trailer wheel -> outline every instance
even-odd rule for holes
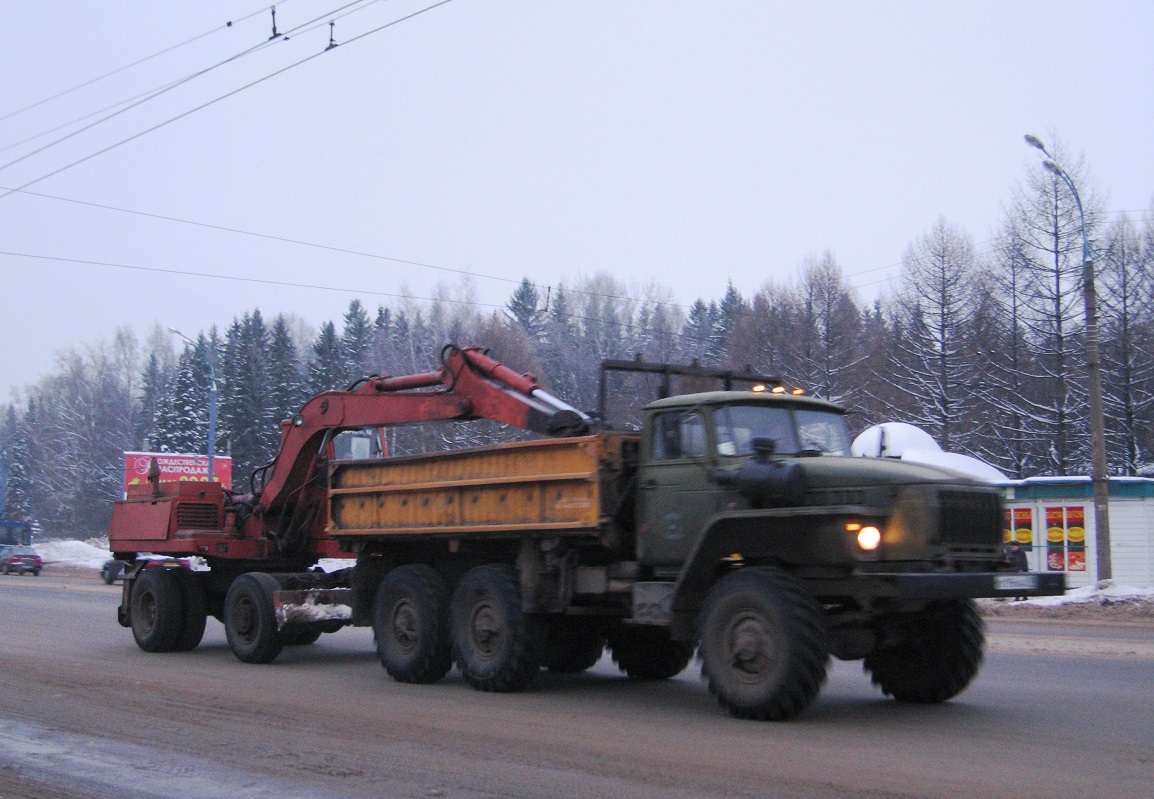
[[[663,680],[672,678],[684,670],[692,658],[694,649],[690,643],[671,640],[668,628],[642,625],[617,625],[609,631],[607,645],[613,660],[621,671],[634,680]]]
[[[274,578],[265,573],[251,572],[240,575],[234,580],[226,595],[224,609],[224,624],[229,645],[236,657],[245,663],[269,663],[278,656],[284,644],[278,631],[272,595],[279,587]]]
[[[700,616],[698,630],[703,674],[719,703],[734,717],[761,720],[786,720],[804,711],[816,698],[825,679],[829,660],[820,605],[788,574],[774,569],[750,568],[735,572],[721,580],[708,594]]]
[[[184,605],[181,589],[176,577],[168,569],[158,566],[150,566],[141,571],[136,578],[132,587],[130,602],[131,614],[131,626],[134,638],[140,649],[147,652],[167,652],[175,649],[183,628]]]
[[[863,668],[886,695],[903,702],[928,704],[944,702],[962,692],[978,673],[983,659],[984,626],[972,600],[949,600],[932,603],[923,611],[897,619],[883,628],[882,644],[863,660]]]
[[[174,646],[174,651],[190,651],[196,649],[203,637],[206,628],[208,599],[202,579],[186,568],[168,570],[180,588],[183,607],[183,618],[180,632]]]
[[[449,593],[444,581],[431,567],[419,563],[393,568],[383,579],[375,597],[373,623],[377,651],[383,667],[395,681],[409,683],[435,683],[445,676],[452,666],[451,645],[449,631]]]
[[[606,644],[606,636],[603,624],[593,623],[583,619],[561,617],[549,620],[543,665],[552,673],[578,673],[589,669],[599,661]]]
[[[539,629],[535,619],[521,610],[520,589],[515,571],[507,565],[490,564],[476,567],[467,572],[456,588],[451,601],[450,624],[456,662],[466,681],[475,689],[496,692],[514,692],[527,688],[540,670],[541,661]]]

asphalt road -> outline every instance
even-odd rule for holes
[[[231,656],[221,626],[211,619],[203,645],[193,653],[145,654],[114,620],[119,588],[100,585],[95,575],[53,576],[0,578],[0,799],[106,799],[113,796],[172,799],[369,797],[686,799],[690,797],[866,798],[911,797],[1057,797],[1150,798],[1154,793],[1154,632],[1149,627],[992,622],[991,649],[981,675],[962,697],[938,707],[905,706],[881,697],[857,664],[835,662],[822,696],[802,718],[780,725],[729,719],[711,699],[695,667],[670,682],[633,684],[606,659],[582,676],[543,675],[531,693],[495,696],[470,690],[454,673],[434,687],[392,683],[375,659],[369,630],[345,629],[311,646],[288,649],[270,666],[244,665]]]

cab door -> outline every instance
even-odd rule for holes
[[[649,441],[642,455],[639,479],[640,511],[638,530],[638,557],[640,562],[657,570],[679,570],[700,536],[706,522],[715,512],[723,491],[710,477],[711,452],[706,415],[699,410],[693,411],[667,411],[655,413],[651,420]]]

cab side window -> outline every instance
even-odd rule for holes
[[[656,461],[703,457],[706,453],[706,435],[704,417],[699,413],[668,412],[656,416],[654,420],[654,429],[652,441],[652,460]]]

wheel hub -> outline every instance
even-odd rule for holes
[[[746,613],[736,618],[730,626],[726,643],[727,658],[730,669],[739,680],[751,683],[763,681],[773,670],[777,660],[777,653],[773,650],[771,630],[765,619],[756,614]]]

